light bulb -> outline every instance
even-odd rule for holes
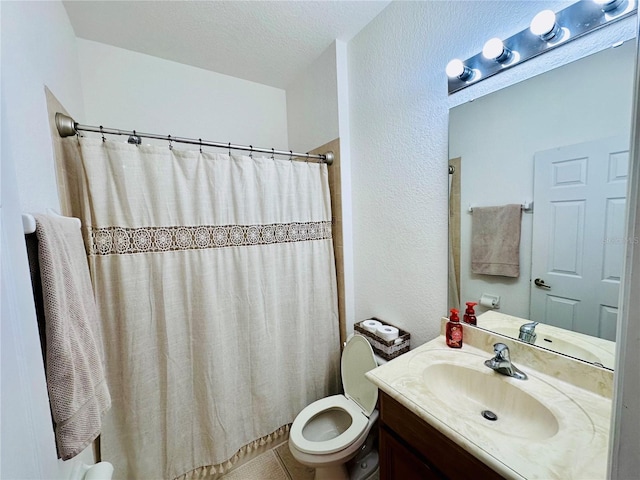
[[[503,41],[496,37],[494,37],[486,42],[483,48],[482,53],[485,58],[494,60],[500,63],[507,61],[511,55],[511,51],[505,47]]]
[[[458,78],[462,80],[470,79],[473,75],[473,71],[468,67],[459,59],[453,59],[447,64],[446,69],[446,73],[448,77],[453,78]]]
[[[556,14],[551,10],[543,10],[536,15],[532,20],[530,24],[530,31],[534,34],[538,36],[543,40],[548,41],[556,36],[560,29],[556,22]]]

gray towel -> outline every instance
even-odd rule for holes
[[[521,227],[522,206],[517,204],[495,207],[474,207],[472,214],[471,269],[473,274],[495,275],[513,277],[519,277],[519,266]]]
[[[67,218],[42,215],[35,215],[45,321],[46,355],[46,376],[58,454],[64,460],[75,457],[101,433],[101,415],[110,408],[111,400],[104,375],[101,332],[90,280],[84,244],[76,222]]]

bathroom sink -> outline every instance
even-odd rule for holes
[[[559,423],[552,411],[541,402],[520,388],[516,382],[525,382],[524,380],[508,379],[487,368],[486,373],[476,369],[450,363],[436,363],[423,369],[423,380],[433,396],[444,404],[449,404],[468,422],[474,422],[484,427],[497,430],[502,435],[506,435],[534,440],[543,440],[557,435]]]
[[[367,373],[367,378],[404,407],[505,478],[531,479],[570,478],[606,478],[606,458],[611,406],[610,399],[561,379],[555,375],[556,369],[566,367],[582,375],[593,369],[594,381],[606,372],[566,361],[560,356],[548,366],[540,369],[536,355],[525,356],[519,348],[511,352],[511,361],[529,377],[525,380],[505,376],[484,365],[496,353],[491,351],[495,338],[478,330],[476,336],[470,335],[462,349],[447,348],[443,335]],[[528,365],[525,360],[534,361]]]
[[[423,405],[432,415],[445,420],[447,425],[472,436],[496,438],[501,442],[543,443],[570,436],[565,418],[579,419],[581,425],[592,425],[591,421],[581,408],[561,391],[531,372],[527,372],[528,380],[520,380],[499,374],[484,365],[484,360],[490,358],[491,354],[480,354],[451,349],[438,349],[414,355],[409,363],[412,373],[398,377],[391,383],[396,388],[401,389],[417,403]],[[589,431],[583,431],[583,438],[589,439]],[[515,365],[521,367],[516,358],[511,358]]]

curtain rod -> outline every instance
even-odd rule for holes
[[[264,153],[275,155],[284,155],[292,157],[301,157],[306,160],[311,159],[317,159],[329,165],[333,163],[334,157],[334,153],[330,151],[323,154],[295,153],[296,152],[246,146],[188,138],[178,137],[133,131],[128,131],[117,129],[98,127],[79,124],[72,118],[57,111],[55,117],[55,121],[58,132],[61,137],[67,137],[75,135],[80,131],[85,131],[105,134],[118,135],[128,135],[134,139],[130,143],[140,144],[140,138],[149,138],[169,141],[170,142],[182,143],[203,146],[207,146],[237,150]]]

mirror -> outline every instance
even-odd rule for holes
[[[479,327],[518,338],[520,326],[531,321],[540,322],[535,328],[536,339],[530,343],[611,368],[614,363],[618,292],[623,264],[626,186],[635,64],[635,39],[450,109],[449,158],[455,172],[450,175],[450,241],[449,308],[461,308],[461,320],[466,301],[485,303],[476,307]],[[519,275],[507,276],[472,272],[472,250],[476,261],[487,236],[473,234],[473,217],[488,219],[484,225],[517,237],[518,228],[500,223],[500,215],[481,207],[522,204],[519,226]],[[510,253],[498,250],[498,256]],[[490,307],[498,299],[497,309]]]

